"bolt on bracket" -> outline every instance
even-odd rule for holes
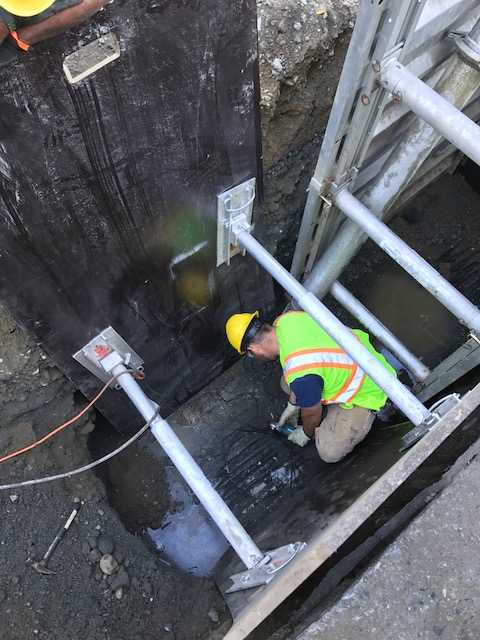
[[[143,370],[144,361],[113,328],[109,326],[73,355],[73,358],[81,364],[96,376],[106,383],[111,379],[110,370],[120,361],[136,370],[141,371]],[[113,388],[118,387],[115,380],[109,385]],[[107,363],[110,359],[111,364]]]
[[[275,574],[290,562],[300,551],[306,547],[306,543],[298,541],[278,548],[267,553],[264,557],[262,561],[252,568],[243,572],[229,576],[233,583],[225,593],[231,593],[268,584],[274,578]]]
[[[231,258],[239,253],[245,254],[245,250],[240,247],[237,240],[237,234],[244,230],[252,231],[252,223],[253,205],[255,197],[255,187],[256,179],[252,178],[247,181],[217,196],[217,267],[224,263],[229,265]]]
[[[456,393],[453,393],[439,400],[430,407],[429,412],[424,421],[402,437],[403,445],[398,451],[402,452],[411,447],[436,426],[441,419],[455,406],[460,402],[460,395]]]

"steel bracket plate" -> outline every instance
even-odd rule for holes
[[[229,265],[231,258],[241,252],[245,253],[237,242],[235,232],[238,228],[239,220],[243,226],[243,230],[251,228],[256,179],[252,178],[217,196],[217,267],[224,263]]]
[[[298,541],[278,548],[267,553],[262,561],[256,566],[244,572],[233,574],[230,578],[233,582],[232,586],[227,589],[225,593],[231,593],[268,584],[273,578],[276,573],[290,562],[300,551],[306,547],[306,543]]]
[[[136,370],[141,371],[143,370],[144,361],[113,328],[109,326],[73,355],[73,358],[81,364],[96,376],[106,383],[111,379],[111,376],[101,364],[101,361],[110,354],[115,353],[121,357],[122,362]],[[109,385],[114,389],[117,385],[115,381]]]
[[[441,419],[454,407],[460,402],[460,395],[456,393],[453,393],[434,404],[430,409],[430,414],[429,419],[426,420],[402,437],[403,445],[398,451],[402,452],[411,447],[436,426]]]

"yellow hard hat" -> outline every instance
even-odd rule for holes
[[[13,15],[23,17],[28,17],[36,15],[42,12],[52,5],[55,0],[0,0],[0,6]]]
[[[246,335],[254,320],[259,317],[259,312],[257,311],[253,313],[241,313],[231,316],[226,323],[226,335],[231,345],[242,355],[246,352],[242,348],[242,343]]]

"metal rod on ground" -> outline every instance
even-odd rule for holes
[[[341,210],[389,255],[438,300],[467,327],[476,331],[480,331],[480,310],[458,291],[429,264],[394,233],[345,188],[333,195],[334,202]]]
[[[236,237],[237,242],[250,253],[272,276],[287,291],[293,296],[298,303],[360,366],[391,399],[400,410],[416,425],[422,423],[430,414],[423,404],[418,401],[368,350],[335,316],[332,312],[311,293],[304,288],[285,268],[281,266],[247,230],[240,230]]]
[[[358,319],[369,332],[378,338],[383,345],[412,373],[416,380],[421,382],[427,378],[430,373],[430,369],[419,359],[408,350],[394,335],[391,331],[387,328],[359,301],[340,283],[337,281],[333,285],[330,291],[331,295],[348,311],[357,319]]]
[[[480,166],[480,127],[466,116],[397,61],[392,61],[381,70],[380,75],[382,86],[403,102],[418,116],[428,123],[448,140]]]
[[[152,433],[177,468],[248,569],[254,567],[264,556],[220,496],[213,488],[204,474],[167,422],[159,416],[152,421],[151,428]],[[112,370],[113,375],[118,376],[117,380],[119,384],[142,415],[145,420],[149,420],[157,407],[146,395],[131,375],[119,375],[129,370],[122,364],[117,364]]]

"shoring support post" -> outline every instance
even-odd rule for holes
[[[151,432],[173,462],[186,481],[200,500],[205,508],[227,539],[248,570],[253,568],[264,559],[264,555],[259,549],[217,492],[213,488],[201,469],[167,422],[158,415],[151,423]],[[124,364],[117,364],[111,370],[112,375],[118,376],[117,380],[119,384],[146,421],[151,419],[157,407],[146,395],[130,374]]]
[[[362,323],[364,327],[380,341],[413,375],[417,381],[421,382],[426,379],[431,372],[429,368],[418,358],[408,350],[402,342],[398,340],[394,334],[381,322],[357,299],[340,283],[337,280],[333,285],[330,291],[331,295],[352,315]]]
[[[474,305],[454,287],[427,262],[393,232],[345,188],[341,188],[333,193],[334,202],[345,215],[357,225],[393,259],[400,265],[451,312],[462,324],[475,331],[480,332],[480,310]]]
[[[417,426],[433,416],[428,410],[395,376],[390,373],[364,345],[359,342],[351,331],[342,324],[329,309],[304,287],[254,238],[250,234],[249,229],[239,225],[235,234],[237,242],[250,253],[299,304],[360,366],[388,396],[412,423]]]

